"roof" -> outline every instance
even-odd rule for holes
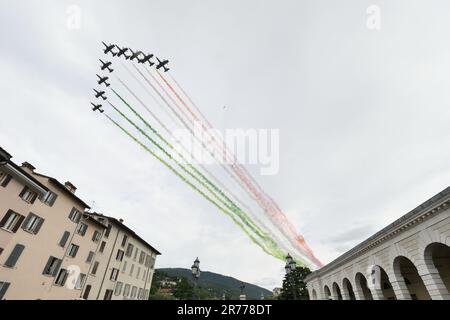
[[[412,219],[421,214],[424,210],[429,208],[438,204],[444,200],[450,199],[450,186],[445,189],[421,204],[401,217],[379,231],[370,237],[337,258],[331,262],[320,269],[313,272],[306,277],[307,282],[308,281],[332,268],[334,266],[348,259],[359,251],[366,247],[373,242],[392,230],[396,228],[400,225]]]
[[[108,219],[109,221],[113,222],[121,228],[126,230],[129,233],[142,242],[154,251],[157,255],[161,255],[162,254],[145,240],[137,234],[134,231],[118,220],[116,218],[104,215],[99,213],[93,212],[89,212],[89,214],[94,215],[99,217],[103,217]]]
[[[13,156],[6,151],[6,150],[1,147],[0,148],[0,160],[10,160],[12,157]]]
[[[34,183],[35,184],[46,191],[50,190],[49,189],[30,174],[24,170],[19,166],[10,160],[6,160],[8,161],[4,161],[0,162],[0,166],[10,165],[15,170],[19,172]]]
[[[63,191],[65,192],[65,194],[72,198],[74,200],[78,202],[85,207],[85,208],[90,209],[90,206],[87,204],[80,198],[75,194],[66,188],[64,184],[60,182],[55,178],[39,173],[35,172],[33,173],[35,174],[42,177],[50,179],[49,180],[49,181],[58,187]]]
[[[92,216],[88,214],[86,215],[85,216],[86,220],[90,220],[89,221],[94,223],[103,228],[106,229],[109,227],[98,220],[92,217]]]

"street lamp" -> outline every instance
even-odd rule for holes
[[[297,298],[297,293],[295,287],[295,279],[292,277],[287,276],[292,272],[296,270],[296,263],[289,253],[288,254],[286,257],[286,262],[285,269],[287,277],[287,281],[289,281],[290,282],[294,299],[295,301]]]
[[[200,268],[199,266],[200,262],[198,258],[199,257],[197,257],[193,264],[191,268],[192,272],[192,274],[194,282],[194,298],[195,296],[195,290],[197,286],[197,283],[201,273]]]

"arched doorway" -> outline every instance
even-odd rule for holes
[[[386,272],[383,268],[378,265],[372,267],[371,279],[372,283],[369,284],[370,289],[379,290],[377,291],[381,293],[383,297],[380,297],[380,299],[383,298],[387,300],[396,300],[396,296],[388,276]]]
[[[418,273],[416,266],[407,258],[403,256],[399,256],[394,259],[394,272],[399,275],[403,278],[406,285],[413,300],[430,300],[431,298],[424,284],[422,279]]]
[[[434,268],[438,271],[441,278],[446,287],[448,292],[450,293],[450,247],[444,244],[440,243],[433,243],[428,245],[426,249],[424,254],[426,263],[430,267]]]
[[[355,278],[355,282],[357,287],[360,292],[362,292],[364,300],[373,300],[373,297],[371,292],[367,285],[367,280],[363,274],[359,272],[359,273],[356,274]]]
[[[331,292],[328,286],[326,284],[324,288],[325,298],[327,300],[332,300],[331,296]]]
[[[337,283],[335,281],[332,286],[333,292],[333,296],[338,300],[343,300],[343,299],[340,288],[339,287]]]
[[[312,289],[312,300],[317,300],[317,294],[315,289]]]
[[[347,293],[350,300],[356,300],[356,299],[351,282],[346,278],[344,278],[343,283],[343,291]]]

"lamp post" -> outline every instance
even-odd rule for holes
[[[192,274],[194,282],[194,297],[195,299],[195,294],[197,286],[198,280],[200,276],[201,273],[200,268],[199,266],[200,262],[198,258],[199,257],[197,257],[193,264],[191,268],[192,272]]]
[[[297,267],[296,264],[296,263],[289,253],[288,254],[286,257],[286,262],[285,269],[287,277],[287,281],[289,281],[292,287],[293,294],[294,300],[297,300],[297,295],[295,287],[295,279],[290,279],[289,275],[290,273],[295,271]]]

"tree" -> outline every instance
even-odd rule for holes
[[[181,300],[188,300],[193,299],[194,293],[194,289],[192,284],[184,277],[182,277],[178,282],[172,292],[174,297]]]
[[[279,300],[309,300],[309,296],[305,281],[304,280],[307,275],[311,273],[310,269],[306,267],[297,266],[296,269],[287,274],[286,275],[283,281],[283,284],[281,292],[279,296]]]

